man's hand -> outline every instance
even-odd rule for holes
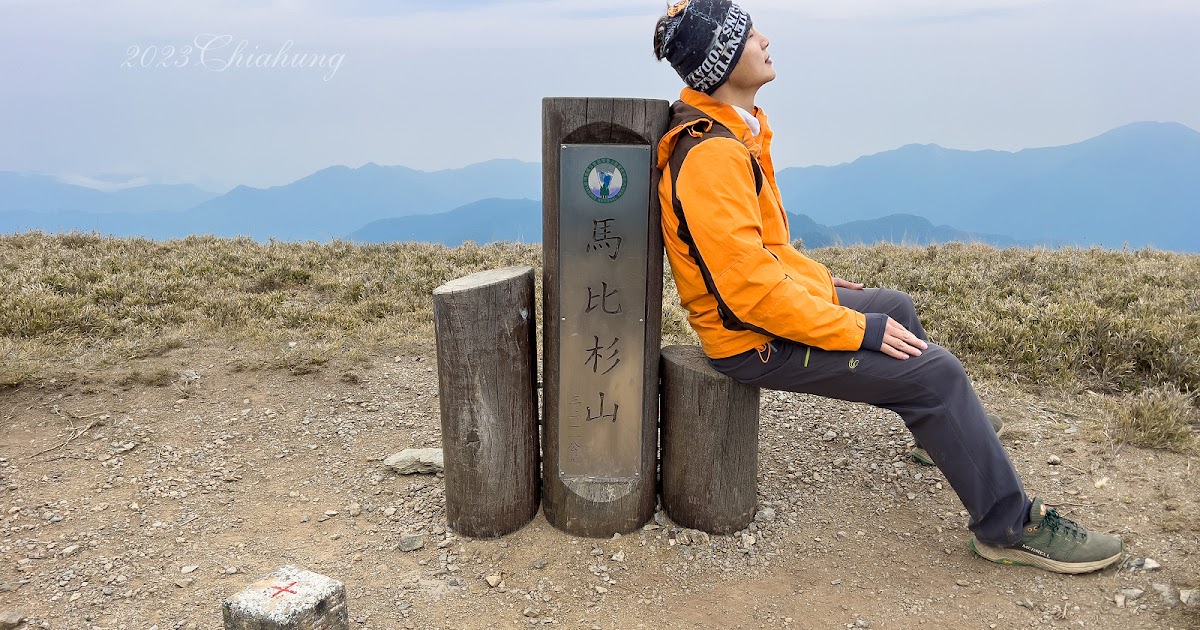
[[[882,344],[880,351],[896,359],[906,360],[911,356],[920,356],[923,350],[928,348],[927,343],[921,340],[895,320],[889,317],[887,323]]]
[[[848,289],[860,290],[864,289],[865,285],[861,283],[855,283],[847,281],[838,277],[832,277],[833,287],[849,288]]]

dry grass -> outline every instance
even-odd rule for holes
[[[1196,411],[1196,394],[1184,394],[1174,387],[1168,385],[1144,390],[1138,393],[1127,394],[1110,403],[1113,409],[1111,422],[1107,428],[1115,442],[1150,448],[1160,448],[1183,452],[1195,447],[1195,430],[1200,424],[1200,412]]]
[[[916,248],[886,245],[821,249],[814,255],[842,277],[903,290],[913,295],[931,338],[957,353],[979,375],[1042,385],[1077,386],[1111,394],[1170,384],[1185,392],[1200,389],[1200,276],[1200,256],[1151,250],[1119,251],[1097,249],[997,249],[982,245],[953,244]]]
[[[514,244],[466,245],[454,248],[422,243],[380,245],[256,242],[252,240],[199,237],[163,242],[72,234],[55,236],[33,233],[0,237],[0,388],[38,380],[77,378],[103,365],[127,366],[131,360],[159,356],[195,343],[228,343],[234,369],[284,369],[301,374],[335,361],[361,362],[367,353],[432,340],[432,290],[446,281],[478,270],[513,265],[541,266],[540,247]],[[809,252],[841,277],[903,290],[914,296],[932,338],[957,353],[976,377],[1009,381],[1024,386],[1104,393],[1120,407],[1120,440],[1175,448],[1196,421],[1194,392],[1200,390],[1200,264],[1200,256],[1156,251],[997,249],[988,246],[957,244],[925,247],[883,245],[827,248]],[[668,273],[665,281],[663,343],[695,343]],[[128,368],[128,384],[164,385],[165,375]]]
[[[199,237],[163,242],[140,239],[112,239],[83,234],[53,236],[31,233],[0,238],[0,386],[85,372],[97,365],[161,355],[195,340],[216,338],[238,344],[232,350],[234,368],[250,369],[280,367],[299,373],[314,370],[339,353],[350,353],[363,344],[393,346],[431,338],[432,289],[453,278],[487,268],[523,264],[537,267],[541,248],[525,245],[465,245],[454,249],[423,243],[360,246],[347,243],[258,243],[252,240]]]

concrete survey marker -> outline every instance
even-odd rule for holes
[[[284,566],[245,588],[225,601],[223,605],[224,626],[226,630],[348,630],[349,623],[344,584],[325,576],[291,566]]]

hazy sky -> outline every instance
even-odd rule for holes
[[[659,0],[207,0],[201,3],[148,0],[0,0],[0,54],[5,72],[0,85],[0,169],[48,173],[80,181],[193,182],[220,192],[236,184],[281,185],[330,165],[375,163],[433,170],[498,158],[540,159],[540,100],[546,96],[629,96],[675,100],[681,85],[675,73],[651,55],[652,24],[667,4]],[[776,130],[775,161],[778,167],[836,163],[910,143],[934,143],[953,148],[1011,150],[1076,142],[1133,121],[1176,121],[1200,130],[1200,1],[1181,0],[744,0],[758,28],[769,37],[778,79],[758,95]],[[302,56],[319,67],[287,67]]]

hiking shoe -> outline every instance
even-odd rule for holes
[[[910,456],[919,463],[932,466],[935,464],[928,452],[918,444],[910,451]],[[1005,428],[1003,420],[997,415],[988,413],[987,416],[993,428],[998,436],[1002,434]]]
[[[1058,514],[1054,508],[1046,510],[1041,499],[1033,499],[1029,521],[1024,525],[1022,541],[1010,547],[997,547],[980,542],[973,535],[970,540],[971,549],[980,556],[997,563],[1037,567],[1054,572],[1072,574],[1085,573],[1101,569],[1114,563],[1122,556],[1124,549],[1123,541],[1115,536],[1088,531],[1076,523]]]

